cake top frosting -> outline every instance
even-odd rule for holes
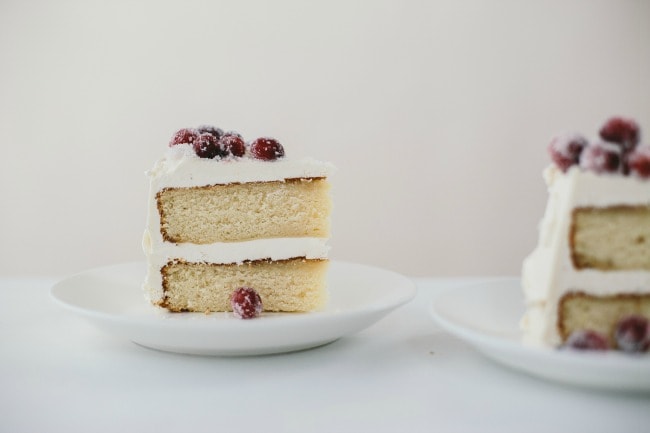
[[[332,164],[311,158],[292,159],[285,157],[284,147],[277,139],[262,136],[247,143],[238,132],[232,131],[224,133],[222,129],[211,126],[202,126],[197,128],[186,128],[178,130],[171,138],[167,151],[147,173],[151,179],[152,185],[156,190],[168,187],[185,187],[220,184],[254,182],[280,181],[296,178],[322,178],[327,177],[336,170]]]
[[[641,140],[640,128],[635,120],[621,117],[612,117],[606,121],[599,131],[599,138],[591,141],[578,133],[568,133],[554,137],[547,148],[554,164],[564,173],[568,172],[571,167],[578,166],[583,170],[599,174],[617,174],[623,176],[632,176],[646,180],[650,178],[650,145],[639,144]]]

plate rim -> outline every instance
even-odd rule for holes
[[[62,298],[61,292],[80,278],[89,277],[102,277],[102,273],[109,275],[127,269],[131,271],[141,266],[143,282],[146,265],[146,261],[130,261],[91,268],[60,279],[53,284],[49,291],[50,298],[61,307],[89,321],[103,329],[107,327],[139,327],[141,331],[152,330],[164,331],[169,330],[179,333],[201,333],[210,332],[217,337],[229,332],[242,333],[268,332],[294,325],[312,327],[329,324],[334,320],[342,322],[330,328],[346,328],[335,337],[317,344],[311,343],[303,347],[288,350],[259,352],[254,349],[239,351],[235,355],[259,354],[278,353],[316,347],[362,330],[373,324],[392,311],[412,301],[417,294],[417,286],[411,278],[391,270],[369,265],[344,261],[330,260],[330,264],[341,272],[357,271],[389,273],[397,282],[389,287],[389,293],[378,302],[363,303],[350,309],[338,310],[327,310],[310,313],[270,313],[266,320],[241,320],[222,312],[208,314],[200,313],[170,313],[151,305],[153,314],[114,312],[89,308]],[[222,350],[215,346],[206,343],[208,355],[228,355],[230,350]],[[121,333],[137,344],[156,349],[175,352],[172,348],[163,349],[154,347]],[[354,324],[365,323],[360,329],[350,331]],[[178,314],[179,320],[168,320],[171,314]],[[148,304],[143,291],[142,302]],[[182,349],[179,353],[193,353]],[[156,311],[160,312],[160,316],[155,315]],[[303,340],[310,339],[303,336]],[[131,284],[137,284],[134,280]]]
[[[503,359],[503,355],[512,355],[537,358],[538,361],[553,362],[559,366],[597,368],[617,368],[642,369],[650,374],[650,353],[643,355],[625,354],[617,351],[597,352],[582,352],[525,344],[521,337],[521,331],[518,327],[516,332],[520,339],[516,340],[491,333],[483,333],[479,330],[454,321],[440,311],[439,305],[446,296],[458,295],[458,291],[482,289],[487,290],[486,285],[515,284],[521,290],[521,277],[512,277],[487,278],[446,289],[438,293],[431,302],[428,309],[430,317],[443,329],[450,334],[466,342],[483,355],[509,368],[535,376],[558,382],[602,389],[621,389],[611,385],[606,385],[604,381],[600,383],[590,383],[579,378],[571,381],[561,379],[559,375],[548,375],[507,359]],[[650,379],[645,382],[625,386],[628,390],[646,392],[650,391]],[[511,287],[506,290],[514,292],[515,288]],[[522,316],[524,311],[524,305],[522,305]]]
[[[71,279],[80,278],[101,271],[106,271],[112,268],[121,268],[127,266],[143,265],[147,262],[141,261],[131,261],[92,268],[72,274],[57,281],[50,287],[49,293],[51,298],[57,303],[65,308],[76,311],[82,314],[91,314],[94,316],[105,316],[106,319],[114,319],[117,315],[97,310],[90,310],[65,301],[59,298],[55,293],[60,286],[70,282]],[[418,291],[416,283],[410,278],[394,271],[374,266],[345,261],[330,260],[330,264],[336,266],[346,266],[361,267],[375,271],[393,274],[393,276],[408,282],[409,290],[405,290],[397,300],[392,302],[399,306],[411,301],[416,296]],[[341,311],[317,311],[306,313],[294,313],[297,315],[291,318],[291,313],[272,313],[276,318],[272,321],[278,321],[284,318],[292,319],[300,315],[300,317],[321,317],[325,315],[334,314],[341,316],[352,314],[359,311],[380,312],[389,309],[394,308],[392,304],[370,304],[370,307],[348,309]],[[174,314],[185,315],[194,315],[197,317],[203,316],[205,313],[195,312],[174,313]],[[259,323],[259,321],[232,320],[235,323]],[[215,316],[222,312],[213,312]],[[143,298],[146,304],[146,300],[143,292]],[[164,309],[159,312],[165,313]]]

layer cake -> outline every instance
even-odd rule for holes
[[[554,138],[549,147],[553,163],[543,171],[549,194],[546,210],[540,225],[538,245],[524,261],[522,279],[527,308],[522,324],[526,341],[547,346],[567,346],[590,349],[616,349],[639,352],[647,350],[650,345],[650,200],[650,146],[639,145],[639,129],[635,121],[622,118],[612,118],[601,128],[599,139],[590,141],[578,134],[568,134]]]
[[[285,157],[282,145],[272,138],[260,138],[246,144],[238,133],[223,133],[219,128],[202,127],[197,129],[184,129],[176,133],[165,154],[148,173],[150,184],[148,219],[143,241],[148,267],[144,290],[151,302],[170,311],[211,312],[233,310],[233,293],[241,288],[252,288],[261,298],[264,311],[303,312],[322,309],[327,301],[326,277],[328,261],[331,204],[328,177],[334,169],[331,164],[308,158],[293,160]]]

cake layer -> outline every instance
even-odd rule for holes
[[[163,297],[162,278],[160,271],[167,263],[182,260],[188,262],[225,264],[240,263],[255,260],[282,260],[297,257],[304,257],[308,259],[327,259],[329,248],[326,238],[294,238],[262,239],[233,243],[218,243],[205,245],[183,244],[176,244],[165,242],[152,243],[153,239],[147,231],[143,239],[143,248],[148,258],[148,267],[147,274],[144,284],[144,289],[148,297],[152,302],[156,303]]]
[[[165,188],[157,193],[156,199],[163,239],[168,242],[179,243],[208,244],[219,242],[237,242],[260,238],[307,237],[325,238],[329,236],[329,216],[330,211],[329,184],[326,179],[290,179],[283,181],[240,183],[183,188]]]
[[[650,206],[613,206],[604,208],[578,208],[574,210],[572,217],[572,225],[570,231],[570,242],[573,264],[578,269],[594,268],[607,271],[616,270],[650,270]]]
[[[327,300],[325,280],[329,260],[319,259],[292,258],[287,260],[276,261],[262,260],[226,265],[177,261],[167,263],[161,270],[163,281],[163,297],[157,304],[172,311],[212,312],[221,311],[231,311],[230,296],[239,287],[250,287],[258,292],[262,300],[264,311],[305,312],[317,310],[323,307]]]
[[[558,327],[563,342],[575,331],[589,329],[600,333],[610,339],[610,344],[615,345],[613,336],[616,324],[624,317],[632,315],[640,315],[650,319],[650,294],[641,295],[637,294],[623,293],[607,296],[596,296],[587,294],[583,292],[569,292],[560,299],[558,319]]]

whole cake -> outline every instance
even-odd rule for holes
[[[522,324],[525,340],[543,345],[571,347],[582,349],[615,349],[630,352],[646,352],[650,346],[650,146],[639,145],[640,133],[637,123],[630,119],[616,117],[608,120],[600,131],[598,139],[589,141],[580,134],[567,134],[553,138],[548,149],[553,162],[543,173],[550,193],[546,210],[541,222],[538,245],[524,261],[522,279],[527,308]]]
[[[263,137],[248,143],[236,132],[224,132],[218,128],[206,126],[192,129],[181,129],[173,137],[165,154],[147,174],[150,178],[148,219],[143,241],[148,267],[143,289],[152,303],[173,312],[205,312],[234,311],[238,317],[249,318],[258,314],[263,307],[263,311],[304,312],[321,309],[327,302],[326,278],[328,261],[331,204],[328,177],[333,170],[333,165],[308,158],[293,160],[285,157],[283,146],[275,139]]]

